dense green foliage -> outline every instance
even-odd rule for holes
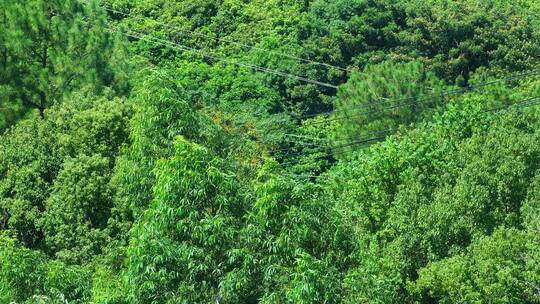
[[[122,64],[121,46],[115,42],[115,36],[105,29],[105,15],[94,5],[84,5],[77,1],[17,1],[7,0],[2,3],[3,20],[2,65],[0,103],[10,115],[0,120],[0,127],[4,127],[16,113],[30,109],[38,109],[41,116],[44,116],[44,111],[67,95],[78,88],[86,88],[97,92],[108,86],[125,92],[125,82],[119,68]],[[93,22],[87,22],[83,16],[91,17]]]
[[[540,5],[539,1],[359,0],[173,0],[53,0],[1,1],[0,9],[0,303],[90,303],[94,304],[165,303],[540,303],[540,110],[534,97],[540,97]]]

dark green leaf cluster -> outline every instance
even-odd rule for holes
[[[0,7],[0,303],[50,304],[285,303],[540,303],[540,99],[540,79],[540,2],[529,0],[506,1],[390,0],[251,0],[137,0],[55,0],[1,1]]]

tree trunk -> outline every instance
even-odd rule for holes
[[[0,230],[4,230],[7,229],[7,223],[9,219],[9,215],[6,209],[2,209],[2,221],[1,225]]]
[[[40,99],[40,103],[38,107],[39,112],[42,119],[44,118],[44,111],[47,106],[47,98],[46,94],[44,90],[40,90],[39,95]],[[48,47],[47,42],[45,37],[43,44],[43,51],[41,61],[42,68],[45,69],[47,68],[48,54]]]
[[[44,119],[45,117],[44,113],[46,106],[46,96],[44,92],[42,90],[40,93],[40,104],[38,107],[39,112],[41,119]]]
[[[4,41],[3,55],[2,62],[3,68],[5,73],[7,70],[7,48],[7,41]],[[8,8],[4,8],[3,21],[4,28],[7,28],[7,13],[5,10]],[[7,77],[7,75],[4,76]]]

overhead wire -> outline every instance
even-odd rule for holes
[[[225,62],[261,72],[294,79],[311,84],[337,89],[338,87],[334,85],[300,76],[247,63],[232,60],[214,55],[210,55],[205,51],[160,38],[131,30],[131,34],[126,34],[134,39],[139,39],[169,47],[198,53],[207,58]],[[387,99],[382,102],[360,106],[367,107],[372,107],[395,102],[413,100],[413,102],[399,104],[386,108],[380,109],[339,117],[331,118],[321,122],[313,122],[313,124],[321,124],[346,119],[354,118],[368,114],[402,107],[413,104],[419,101],[469,92],[487,86],[500,82],[509,81],[533,75],[539,75],[539,70],[534,72],[515,74],[492,81],[471,86],[444,91],[438,94],[429,94],[418,97],[409,97],[397,99]],[[315,114],[309,114],[300,116],[290,117],[294,119],[303,119],[329,115],[334,113],[348,110],[354,108],[358,108],[358,106],[353,106]],[[145,19],[140,17],[113,9],[102,5],[102,9],[115,13],[140,19]],[[170,25],[156,21],[158,23],[170,28]],[[290,118],[286,118],[283,120],[290,120]]]
[[[378,136],[380,137],[375,137],[361,140],[344,145],[340,146],[341,149],[332,152],[317,156],[314,158],[309,158],[309,161],[318,160],[335,156],[349,153],[353,152],[351,150],[345,148],[352,147],[360,147],[368,145],[373,142],[377,142],[386,138],[386,136]],[[283,167],[297,164],[303,160],[300,159],[296,159],[291,161],[279,164]],[[319,152],[314,152],[306,153],[299,156],[315,155],[319,153],[324,153],[324,151],[317,151]]]
[[[355,112],[332,118],[327,118],[323,120],[310,122],[311,126],[316,125],[320,125],[332,122],[361,117],[365,115],[376,113],[381,113],[388,110],[392,110],[416,104],[421,101],[429,101],[419,106],[424,106],[427,104],[431,104],[435,103],[437,98],[441,98],[454,95],[461,95],[469,92],[473,92],[485,87],[498,83],[511,81],[519,79],[526,78],[533,76],[540,75],[540,70],[536,69],[535,70],[523,73],[518,73],[494,80],[480,83],[466,87],[447,90],[435,94],[428,94],[410,97],[405,97],[393,99],[386,99],[382,102],[378,102],[367,105],[361,105],[351,106],[315,114],[311,114],[300,116],[286,117],[275,122],[288,121],[295,119],[303,120],[302,119],[318,117],[331,115],[333,113],[356,109],[368,108],[372,108],[371,110],[360,112]],[[375,107],[386,104],[399,102],[402,101],[412,101],[407,103],[399,103],[386,107],[375,109]],[[289,137],[289,134],[284,135]]]
[[[228,43],[247,48],[264,52],[271,54],[280,56],[285,57],[314,65],[324,66],[328,68],[337,69],[346,72],[353,72],[353,70],[335,65],[330,64],[300,57],[259,47],[253,45],[249,45],[227,39],[215,37],[205,34],[182,28],[158,21],[154,19],[150,19],[155,23],[171,29],[187,33],[192,36],[196,36],[203,37],[217,41]],[[147,21],[146,19],[135,15],[117,10],[108,5],[102,4],[102,8],[107,11],[116,14],[142,21]]]
[[[327,138],[319,137],[315,137],[305,136],[289,133],[286,133],[282,135],[288,138],[290,137],[302,139],[317,141],[325,141],[329,139]],[[357,136],[352,136],[350,137],[346,137],[336,140],[340,140],[353,139],[359,137]],[[291,139],[284,139],[284,141],[293,143],[298,142]],[[381,132],[379,131],[371,131],[373,132],[369,132],[366,134],[371,134]],[[391,130],[395,130],[393,129],[389,129],[389,131]]]
[[[159,38],[132,30],[125,34],[130,37],[172,48],[199,53],[204,57],[256,70],[260,72],[267,73],[298,80],[304,82],[336,89],[339,88],[337,86],[304,77],[238,61],[233,61],[226,58],[208,54],[208,52],[167,40]],[[539,75],[538,71],[535,72],[513,75],[493,81],[468,87],[451,90],[438,94],[424,95],[433,98],[448,96],[458,93],[464,93],[499,82],[508,81],[532,75]],[[495,109],[491,109],[487,111],[498,111],[514,107],[526,107],[540,104],[540,96],[527,99],[525,104],[515,104]],[[361,145],[377,140],[386,138],[386,136],[377,137],[366,139],[335,147],[333,148],[344,148]],[[302,119],[332,114],[340,111],[346,111],[346,108],[321,113],[305,115],[291,118]],[[370,104],[369,107],[376,105],[386,104],[390,102],[413,100],[417,102],[427,98],[409,97],[405,98],[392,100],[386,100],[377,104]],[[326,155],[318,156],[317,159],[353,152],[349,149],[343,150],[343,149]],[[378,111],[382,111],[408,105],[409,104],[398,104]],[[293,58],[309,62],[315,64],[328,65],[313,61],[295,57]],[[339,119],[348,119],[352,117],[348,115]],[[326,122],[338,120],[338,118],[334,118],[326,121]],[[372,111],[361,113],[363,115],[373,112]],[[120,13],[118,10],[114,13]],[[331,67],[337,68],[335,65]],[[105,9],[111,11],[110,9],[104,8]],[[287,163],[281,164],[286,165]]]
[[[129,33],[125,33],[126,36],[156,44],[174,49],[197,53],[202,56],[211,59],[224,62],[246,68],[249,68],[264,73],[271,74],[303,82],[335,89],[339,88],[337,86],[327,83],[292,74],[287,73],[280,71],[267,68],[260,66],[238,61],[231,60],[220,56],[212,55],[205,51],[187,46],[168,40],[159,38],[146,34],[131,30],[129,30]],[[112,29],[114,31],[118,31],[113,29]]]
[[[514,108],[523,108],[533,106],[540,105],[540,96],[532,97],[518,101],[518,102],[500,107],[484,110],[481,112],[485,113],[502,111]],[[343,149],[334,154],[334,152],[321,155],[315,158],[310,158],[309,161],[331,157],[337,155],[345,154],[350,153],[356,152],[360,149]],[[387,136],[382,136],[378,138],[371,138],[346,145],[345,148],[350,147],[360,146],[361,147],[367,143],[375,141],[379,139],[385,139]],[[287,166],[297,164],[302,160],[297,159],[280,165],[284,168]],[[310,152],[299,156],[306,156],[313,155],[318,153],[322,153],[322,151],[312,153]]]
[[[185,51],[197,53],[206,58],[224,62],[246,68],[252,69],[264,73],[271,74],[303,82],[326,87],[334,89],[338,89],[338,86],[304,77],[293,74],[287,73],[277,70],[267,68],[260,66],[239,61],[229,60],[231,59],[209,54],[208,52],[168,40],[156,37],[151,35],[138,32],[130,29],[128,33],[122,33],[126,36],[131,38],[138,39],[170,48]],[[106,29],[113,32],[119,33],[118,29],[110,26],[105,26]],[[87,21],[82,21],[85,23],[91,23]]]
[[[164,46],[190,51],[201,52],[201,50],[195,49],[176,43],[166,40],[154,37],[150,35],[140,33],[130,30],[130,33],[125,34],[131,37],[160,44]],[[540,72],[533,72],[531,73],[526,73],[507,77],[486,83],[460,89],[455,91],[467,92],[477,88],[486,86],[495,83],[507,80],[515,79],[532,75],[536,75]],[[231,62],[229,63],[240,65],[242,66],[259,70],[260,69],[265,72],[275,72],[279,73],[278,75],[291,77],[308,82],[312,81],[316,83],[320,83],[310,79],[306,79],[296,75],[292,75],[271,70],[258,66],[236,62]],[[386,138],[386,136],[380,136],[378,137],[366,139],[339,146],[337,147],[348,147],[363,144],[377,140]],[[217,60],[229,62],[229,60],[222,58],[206,54],[203,52],[202,56]],[[407,105],[405,104],[400,104],[387,108],[378,110],[378,111],[391,109]],[[332,155],[338,155],[335,153],[331,153],[331,154],[320,156],[321,158],[328,157]],[[365,115],[374,111],[359,113]],[[347,151],[339,151],[337,153],[341,154]],[[421,99],[416,99],[415,102],[417,101],[427,99],[425,98]],[[450,93],[446,92],[445,94],[452,94],[452,92]],[[152,37],[152,39],[148,39],[147,37]],[[443,95],[438,95],[435,97],[441,96],[445,96]],[[346,117],[347,118],[351,118],[351,116]],[[319,153],[318,151],[313,153]]]
[[[336,151],[341,151],[343,147],[344,148],[345,148],[374,141],[382,139],[385,139],[388,134],[392,133],[387,131],[382,131],[381,136],[375,137],[359,138],[359,140],[354,141],[343,144],[333,146],[329,146],[325,149],[333,152],[328,152],[334,154],[335,154]],[[300,156],[311,155],[325,152],[325,150],[320,150],[318,151],[313,151],[305,152],[305,151],[292,154],[288,154],[287,156]]]
[[[430,94],[413,97],[409,97],[400,99],[396,99],[393,101],[404,101],[409,100],[413,102],[395,104],[391,106],[357,113],[352,113],[352,115],[348,115],[327,119],[323,121],[316,121],[310,124],[312,125],[317,125],[335,121],[359,117],[368,114],[377,113],[382,111],[395,109],[415,104],[421,101],[431,100],[431,103],[435,102],[435,99],[455,95],[460,95],[469,92],[473,92],[481,88],[502,82],[515,80],[532,76],[540,75],[540,71],[536,70],[537,71],[511,75],[509,76],[492,81],[483,83],[445,92],[440,94]],[[392,100],[379,103],[370,104],[369,107],[373,107],[388,103],[392,101]],[[323,115],[334,112],[328,112]]]
[[[483,87],[497,83],[503,81],[508,81],[522,78],[536,75],[540,74],[540,71],[531,72],[515,74],[499,79],[492,81],[479,84],[467,89],[465,92],[473,91]],[[399,104],[391,107],[385,108],[359,113],[357,113],[354,115],[347,116],[346,118],[353,118],[368,114],[394,109],[408,104]],[[302,137],[307,139],[314,140],[322,141],[324,139],[311,138],[304,136],[299,136],[295,134],[285,134],[286,137]],[[282,149],[271,151],[274,152],[280,152],[294,150],[296,147],[291,147],[289,148]],[[322,144],[307,144],[311,146],[316,146],[326,148],[330,148],[332,147]],[[359,138],[359,136],[354,136],[346,138],[340,139],[340,141],[347,140],[354,140]],[[430,102],[422,104],[424,105],[429,104],[437,101],[432,99]],[[389,132],[397,131],[399,129],[393,129],[386,131]],[[417,99],[415,102],[422,100],[428,100],[428,98],[421,99]],[[462,91],[467,88],[463,88],[459,90]],[[318,124],[316,122],[312,124]],[[324,121],[328,122],[329,120]],[[382,132],[380,131],[375,133]],[[341,118],[338,119],[341,120]]]
[[[531,76],[540,75],[540,70],[528,71],[530,72],[512,74],[505,77],[490,81],[480,83],[460,88],[456,88],[442,91],[438,93],[434,93],[417,96],[396,98],[379,98],[380,102],[375,102],[368,105],[356,105],[346,106],[342,108],[323,112],[314,114],[309,114],[292,117],[295,119],[303,120],[303,119],[334,114],[335,113],[363,107],[369,107],[386,104],[394,102],[422,100],[418,97],[424,97],[433,96],[433,98],[450,96],[462,93],[466,93],[484,87],[503,82],[510,81]]]
[[[344,141],[352,142],[357,140],[362,139],[368,138],[372,136],[384,134],[389,134],[395,132],[399,130],[399,128],[392,128],[388,129],[379,131],[375,131],[364,133],[359,135],[346,137],[342,138],[333,139],[329,138],[312,138],[317,139],[325,143],[308,143],[304,142],[299,145],[300,147],[304,146],[313,147],[322,147],[329,148],[331,149],[336,147],[331,145],[329,142],[331,139],[334,143]],[[275,149],[270,151],[272,153],[284,152],[296,149],[298,146],[292,147],[279,149]],[[290,154],[285,155],[290,157]]]

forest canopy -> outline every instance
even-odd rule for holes
[[[532,0],[378,0],[172,0],[3,0],[0,4],[0,304],[257,303],[424,303],[540,303],[540,2]]]

